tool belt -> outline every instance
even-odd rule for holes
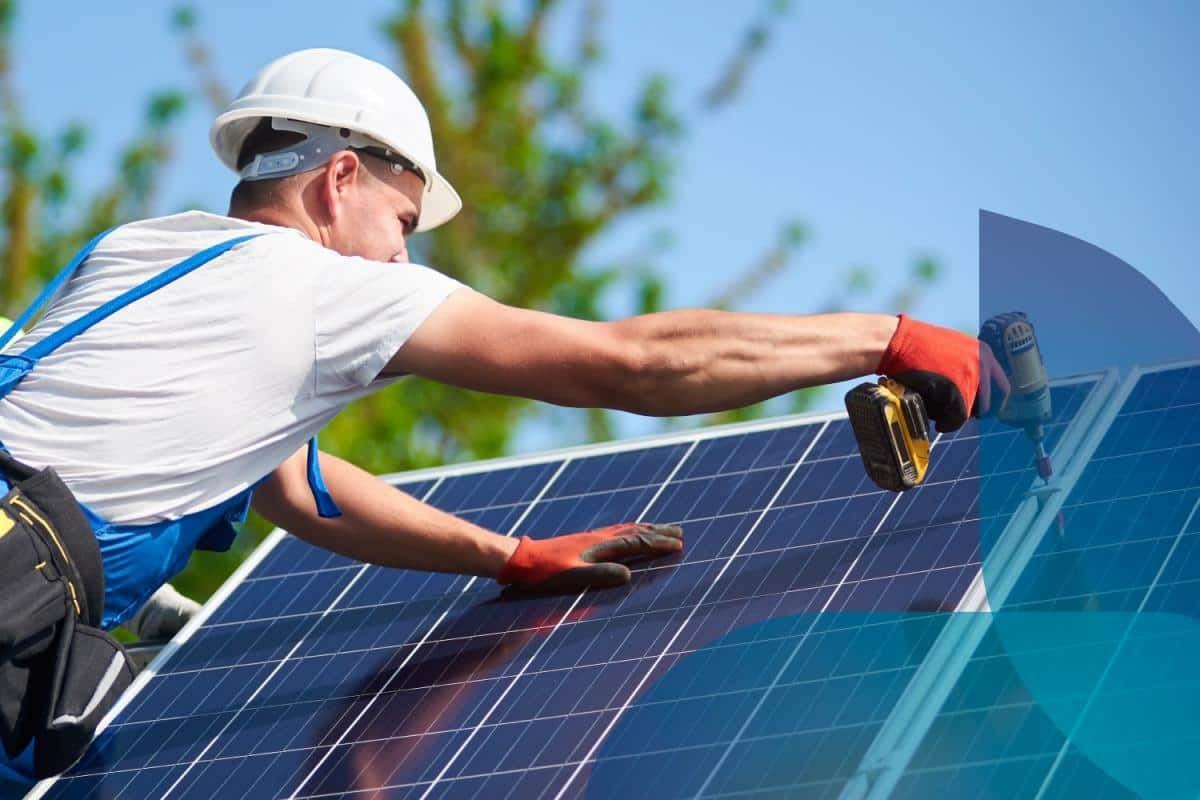
[[[104,581],[98,545],[86,517],[71,492],[52,469],[34,470],[0,450],[0,472],[12,488],[0,501],[0,738],[9,757],[14,758],[34,743],[34,778],[48,777],[68,769],[83,756],[101,720],[132,681],[135,672],[121,644],[98,627],[103,609]]]

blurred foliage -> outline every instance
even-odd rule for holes
[[[789,4],[784,0],[769,0],[740,36],[731,32],[733,50],[688,116],[679,111],[667,75],[647,75],[624,114],[602,113],[589,98],[589,87],[606,53],[600,34],[605,4],[599,0],[531,0],[524,3],[400,0],[380,29],[395,52],[395,65],[426,104],[437,141],[440,169],[452,178],[467,204],[455,222],[413,241],[413,256],[504,302],[589,319],[599,319],[617,302],[641,314],[668,306],[668,289],[654,264],[671,242],[668,234],[656,234],[642,252],[601,264],[587,257],[589,247],[624,220],[667,202],[678,151],[687,131],[733,106]],[[173,154],[172,124],[189,103],[199,101],[215,111],[230,97],[200,32],[201,16],[190,4],[177,8],[168,20],[197,79],[193,92],[169,87],[148,98],[141,131],[123,147],[108,183],[83,194],[73,180],[75,159],[87,148],[90,122],[73,123],[58,131],[34,131],[24,120],[12,77],[13,0],[0,0],[0,150],[3,160],[0,310],[14,315],[88,237],[111,225],[163,211],[156,192]],[[551,423],[567,442],[612,437],[612,419],[602,410],[554,409],[522,399],[480,394],[413,378],[348,407],[322,435],[322,446],[376,473],[503,455],[523,425]],[[740,307],[789,265],[811,236],[806,225],[792,221],[711,303],[729,309]],[[230,554],[198,553],[175,585],[190,596],[207,597],[266,532],[265,522],[253,519]],[[861,301],[874,288],[871,270],[855,267],[822,309],[842,308]],[[898,311],[912,306],[923,287],[936,279],[936,263],[923,258],[891,305]],[[766,405],[708,417],[709,422],[760,416]],[[812,403],[812,390],[784,400],[786,409],[801,411]],[[550,23],[574,31],[574,39],[547,41]]]

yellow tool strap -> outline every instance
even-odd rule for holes
[[[49,536],[67,564],[72,563],[54,528],[42,517],[19,495],[14,495],[8,502],[19,509],[19,513],[27,524],[34,525],[34,520],[39,523],[44,532]],[[68,574],[64,576],[77,615],[82,616],[82,612],[75,588]]]

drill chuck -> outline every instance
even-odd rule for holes
[[[1034,444],[1035,455],[1034,464],[1040,477],[1045,481],[1049,481],[1053,473],[1051,462],[1044,445],[1044,434],[1042,427],[1038,425],[1031,429],[1026,429],[1027,434]]]

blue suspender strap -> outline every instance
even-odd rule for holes
[[[342,516],[342,512],[333,499],[324,482],[320,467],[319,458],[318,441],[316,435],[308,442],[307,461],[307,478],[320,518],[334,518]]]
[[[36,314],[43,304],[49,300],[70,278],[103,238],[114,229],[110,228],[93,237],[74,257],[71,261],[43,290],[33,302],[9,328],[0,338],[0,352],[4,349],[14,337],[18,331],[22,330]]]
[[[0,397],[5,396],[34,368],[39,360],[82,332],[133,302],[189,273],[235,246],[259,234],[252,234],[231,239],[199,252],[159,274],[142,284],[127,291],[72,322],[18,354],[0,355]],[[63,284],[67,281],[108,231],[91,240],[21,316],[0,342],[4,343],[37,312],[38,308]]]
[[[65,326],[22,352],[20,356],[36,361],[92,326],[135,301],[188,274],[206,263],[236,246],[258,235],[252,234],[231,239],[201,251],[157,275],[140,285],[130,289]]]
[[[16,355],[0,355],[0,397],[4,396],[32,370],[39,360],[82,332],[137,300],[184,276],[236,246],[260,234],[250,234],[225,241],[199,252],[96,308]],[[41,306],[70,278],[109,230],[93,238],[53,280],[0,339],[0,351],[36,313]],[[308,482],[320,516],[328,518],[341,516],[342,512],[329,493],[320,470],[316,436],[309,443],[307,473]]]

